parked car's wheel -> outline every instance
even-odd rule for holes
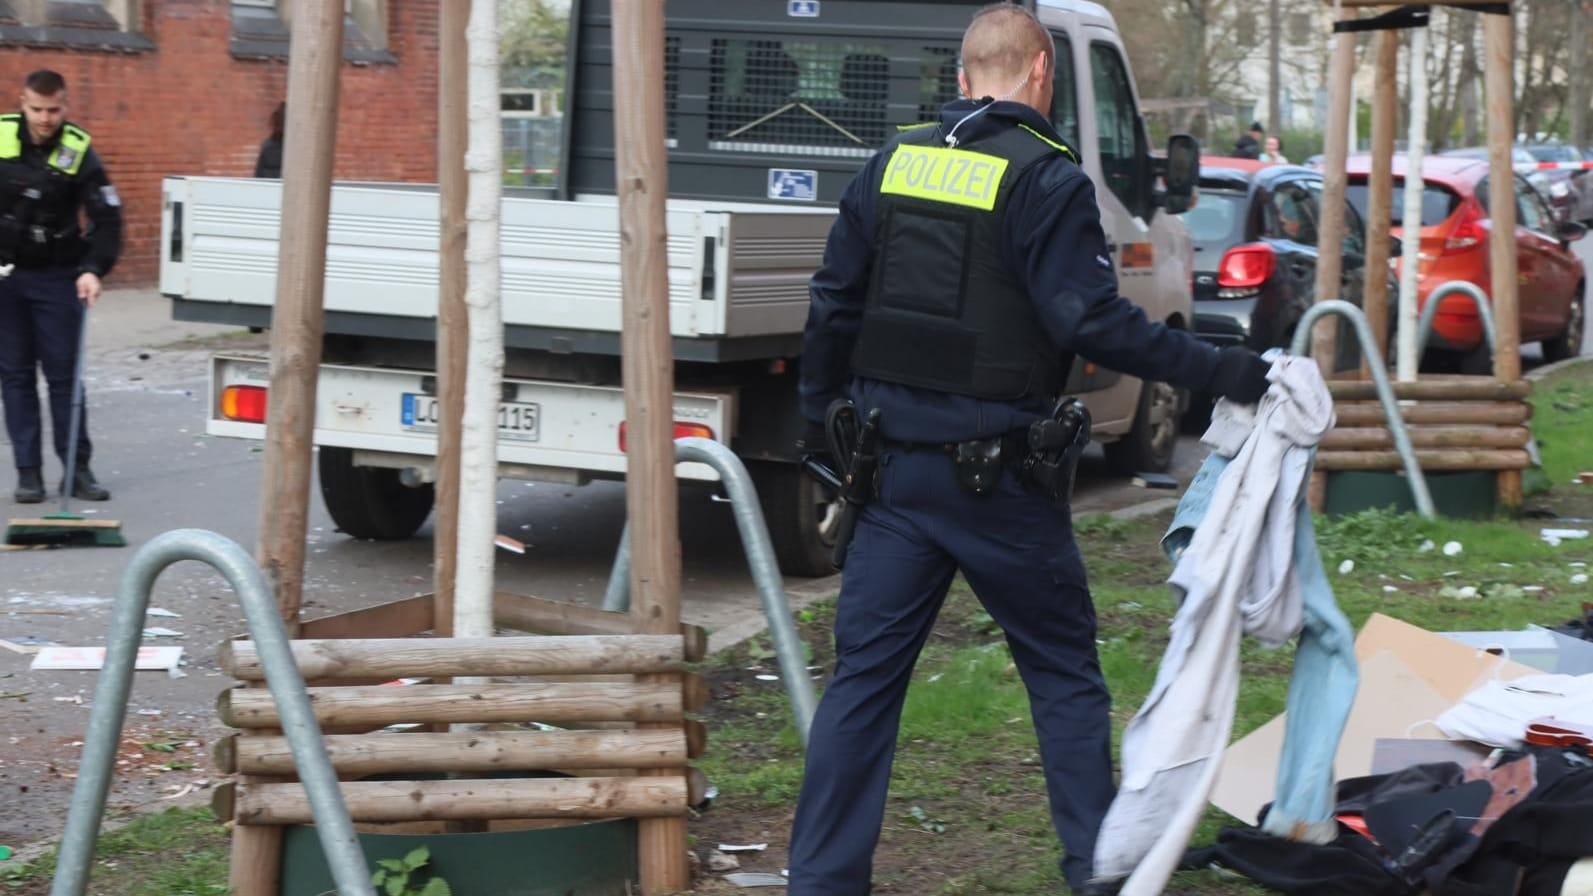
[[[1126,475],[1136,472],[1164,472],[1170,468],[1179,433],[1182,414],[1188,403],[1183,391],[1167,383],[1144,381],[1131,431],[1119,440],[1103,445],[1107,467],[1115,474]]]
[[[1572,299],[1564,329],[1559,336],[1542,342],[1542,348],[1545,358],[1551,362],[1579,356],[1584,338],[1586,315],[1585,284],[1579,284],[1578,292]]]
[[[429,484],[413,487],[402,484],[398,470],[355,466],[352,449],[322,446],[319,450],[318,470],[323,504],[340,531],[356,538],[387,540],[407,538],[415,533],[430,514],[435,500],[433,485]]]
[[[757,490],[774,551],[782,573],[787,576],[812,577],[829,575],[835,572],[831,559],[839,519],[841,502],[835,492],[793,463],[766,461],[747,462],[747,467]]]

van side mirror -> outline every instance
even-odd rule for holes
[[[1179,214],[1193,207],[1195,188],[1199,177],[1200,151],[1198,141],[1190,135],[1178,134],[1169,138],[1164,177],[1164,204],[1169,214]]]
[[[1556,235],[1562,243],[1567,245],[1571,242],[1582,239],[1588,232],[1587,226],[1577,222],[1568,220],[1558,223],[1556,229]]]
[[[1396,236],[1391,236],[1390,240],[1389,259],[1401,258],[1403,254],[1403,241],[1402,237]]]

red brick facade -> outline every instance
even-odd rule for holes
[[[69,118],[89,131],[123,200],[128,223],[122,258],[108,286],[150,285],[157,281],[162,177],[173,174],[251,176],[260,143],[269,134],[268,115],[286,95],[287,60],[238,59],[229,54],[230,8],[227,0],[143,0],[143,34],[155,43],[155,50],[140,53],[0,46],[0,108],[13,111],[23,75],[36,67],[60,70],[69,83]],[[335,176],[340,179],[435,182],[437,59],[436,3],[425,0],[389,0],[388,48],[397,64],[343,65]]]

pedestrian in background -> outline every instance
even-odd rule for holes
[[[279,103],[269,117],[270,134],[261,144],[255,167],[254,177],[280,179],[282,166],[285,119],[285,101]]]
[[[37,380],[40,369],[47,383],[54,450],[63,462],[62,492],[71,487],[73,497],[93,501],[109,500],[111,494],[97,482],[90,468],[92,449],[84,400],[78,434],[75,471],[64,471],[74,393],[81,399],[83,386],[75,381],[80,335],[87,311],[101,296],[102,278],[111,271],[119,255],[123,225],[120,199],[86,131],[65,119],[68,98],[65,78],[53,70],[36,70],[26,77],[20,98],[21,112],[0,116],[0,267],[10,266],[9,275],[0,281],[0,397],[17,470],[16,502],[39,503],[46,497],[42,473],[42,422]],[[79,227],[82,216],[90,223],[86,232]]]
[[[1239,137],[1231,153],[1232,157],[1251,159],[1259,159],[1261,152],[1261,142],[1264,136],[1264,130],[1258,121],[1253,121],[1246,132]]]
[[[1259,156],[1260,161],[1284,164],[1290,162],[1281,150],[1281,142],[1277,136],[1266,136],[1264,140],[1264,148]]]

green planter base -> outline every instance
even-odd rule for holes
[[[358,834],[360,843],[373,870],[378,859],[400,859],[417,846],[426,845],[431,856],[427,869],[446,880],[455,896],[622,896],[639,891],[637,824],[633,819],[619,819],[556,828],[480,833],[427,834]],[[285,829],[282,858],[280,896],[322,896],[337,893],[313,826],[290,826]]]
[[[1329,515],[1347,514],[1369,509],[1393,507],[1396,511],[1411,513],[1415,509],[1406,477],[1401,473],[1389,471],[1336,471],[1328,473],[1324,511]],[[1497,473],[1490,471],[1464,471],[1460,472],[1432,472],[1425,475],[1435,510],[1441,516],[1457,518],[1487,518],[1495,515],[1497,508]]]

